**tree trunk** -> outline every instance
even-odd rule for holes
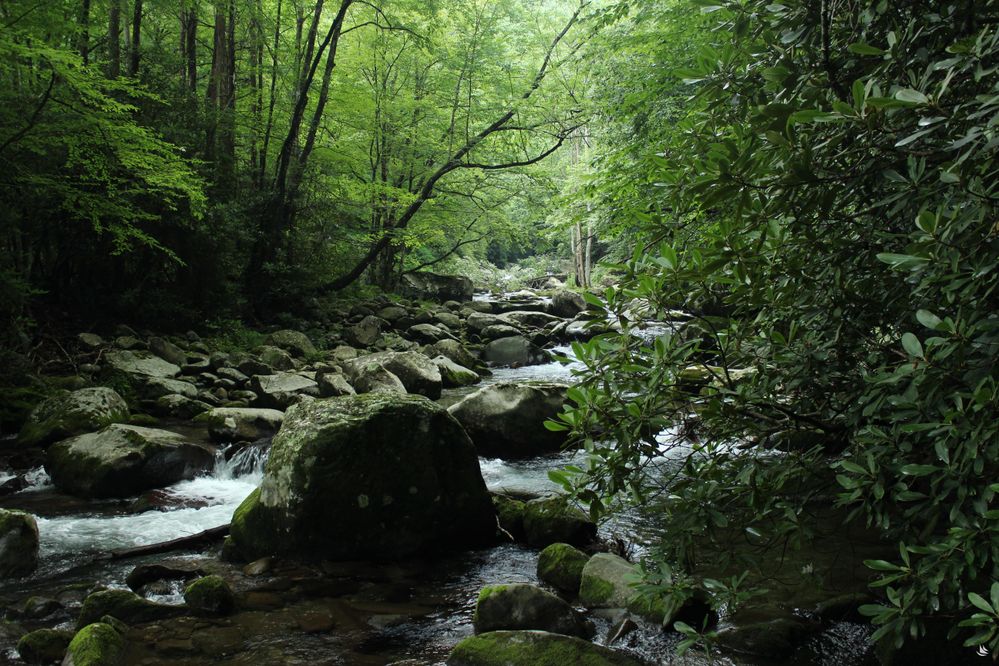
[[[198,16],[196,4],[191,0],[190,4],[181,13],[181,41],[180,45],[182,61],[182,79],[186,88],[195,93],[197,89],[197,38]]]
[[[91,0],[82,0],[79,19],[80,25],[80,31],[78,43],[78,50],[84,65],[89,65],[90,41],[90,20]]]
[[[143,0],[135,0],[134,4],[132,24],[132,32],[128,72],[128,76],[133,77],[137,75],[139,70],[140,60],[141,28]]]
[[[115,79],[119,77],[121,72],[120,42],[121,36],[121,23],[120,0],[111,0],[109,10],[108,39],[108,78]]]
[[[265,179],[269,145],[272,130],[276,99],[276,85],[278,77],[278,53],[280,42],[280,31],[282,7],[282,0],[278,0],[277,4],[275,28],[274,32],[271,65],[271,79],[269,93],[269,104],[266,124],[261,151],[258,182],[262,185]]]

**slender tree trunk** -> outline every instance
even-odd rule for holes
[[[189,0],[189,4],[181,13],[181,40],[180,47],[183,64],[182,77],[185,87],[193,93],[197,92],[197,38],[198,16],[197,7],[194,0]]]
[[[276,85],[278,77],[278,51],[280,43],[280,33],[282,6],[282,0],[278,0],[277,5],[271,64],[271,77],[269,95],[267,119],[261,151],[258,182],[262,185],[265,180],[269,145],[272,130],[276,99]]]
[[[251,25],[252,31],[252,39],[250,56],[250,77],[251,109],[250,113],[252,126],[249,150],[250,156],[251,178],[254,186],[258,187],[259,162],[262,137],[263,81],[263,29],[262,25],[263,13],[262,0],[256,0],[254,7],[254,14]]]
[[[89,65],[90,41],[90,22],[91,0],[82,0],[79,19],[80,25],[80,31],[78,43],[78,50],[84,65]]]
[[[121,38],[121,23],[120,0],[110,0],[108,31],[107,39],[108,41],[108,78],[115,79],[120,76],[121,68],[120,40]]]
[[[141,28],[143,5],[143,0],[134,0],[134,4],[132,24],[132,33],[130,46],[128,76],[133,77],[137,75],[139,70],[140,60]]]

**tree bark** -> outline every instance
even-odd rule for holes
[[[140,63],[141,26],[143,7],[143,0],[134,0],[131,43],[129,57],[128,76],[133,77],[138,74]]]
[[[115,79],[119,77],[121,72],[121,55],[120,50],[121,28],[121,15],[120,0],[110,0],[108,32],[108,78]]]
[[[80,31],[78,43],[78,50],[84,65],[89,65],[90,41],[90,24],[91,0],[82,0],[79,19],[80,25]]]

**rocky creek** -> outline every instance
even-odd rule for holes
[[[219,359],[192,344],[185,350],[118,340],[103,347],[138,383],[143,405],[156,407],[156,426],[211,454],[212,461],[193,474],[183,469],[176,480],[118,498],[67,491],[41,467],[8,470],[0,481],[13,491],[0,498],[0,508],[26,511],[36,517],[39,540],[37,569],[29,575],[7,579],[0,588],[0,607],[6,609],[0,637],[0,658],[13,663],[56,663],[96,591],[133,589],[152,606],[118,616],[123,643],[119,657],[126,664],[443,664],[456,644],[472,635],[477,603],[484,586],[523,583],[554,589],[537,577],[540,542],[529,535],[492,543],[425,554],[423,546],[400,557],[310,558],[220,555],[218,542],[154,554],[108,560],[109,552],[180,538],[230,523],[236,510],[265,482],[264,469],[275,428],[263,422],[295,405],[295,426],[304,431],[326,416],[304,411],[310,402],[346,400],[363,385],[383,394],[423,393],[440,405],[428,418],[442,418],[446,406],[473,436],[479,472],[487,490],[515,502],[558,492],[547,472],[582,460],[582,452],[524,452],[497,456],[475,429],[488,430],[491,416],[462,417],[459,403],[485,388],[508,392],[569,382],[579,365],[550,362],[544,348],[565,355],[577,306],[553,315],[553,299],[525,295],[512,299],[478,299],[426,315],[426,309],[394,304],[357,308],[328,354],[307,349],[298,337],[272,335],[270,348],[243,358]],[[830,528],[803,552],[781,559],[765,574],[771,592],[730,616],[722,610],[721,627],[746,629],[719,652],[674,656],[681,636],[633,613],[624,621],[621,610],[589,606],[567,594],[600,645],[612,642],[622,655],[661,664],[799,664],[860,666],[872,662],[868,628],[854,613],[866,580],[838,564],[843,549],[881,548],[842,532],[831,516]],[[662,535],[657,526],[655,505],[631,508],[599,526],[597,543],[622,545],[634,561]],[[232,592],[231,608],[199,611],[188,584],[218,576]],[[24,655],[23,634],[53,629],[55,648],[45,656]],[[452,365],[477,375],[475,383],[445,382]],[[98,424],[69,425],[59,438],[90,432]],[[659,462],[663,475],[675,468],[676,448]],[[157,377],[161,362],[178,368],[170,377]],[[421,350],[420,360],[396,355]],[[191,412],[214,413],[214,418],[194,418]],[[471,526],[457,525],[457,541]],[[149,473],[132,465],[129,476]],[[291,449],[287,432],[280,447]],[[46,466],[53,471],[51,444]]]

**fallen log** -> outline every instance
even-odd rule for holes
[[[99,555],[95,560],[118,560],[173,551],[210,543],[225,537],[229,533],[230,523],[221,526],[205,530],[199,533],[162,542],[129,548],[115,550]]]

